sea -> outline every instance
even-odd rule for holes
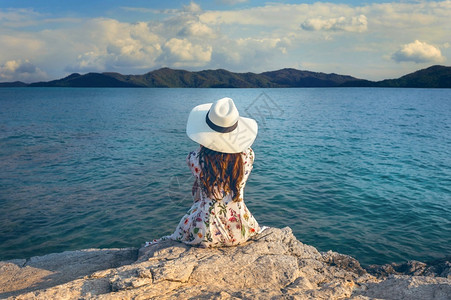
[[[186,155],[199,146],[186,136],[185,129],[188,114],[194,106],[227,97],[233,98],[241,116],[254,118],[260,126],[254,145],[255,163],[244,193],[245,203],[261,225],[282,228],[288,226],[299,240],[322,251],[330,250],[353,256],[364,265],[418,260],[429,261],[451,255],[451,89],[344,88],[230,89],[84,88],[1,88],[0,93],[0,261],[86,248],[139,247],[145,242],[171,233],[192,203],[191,186],[194,180],[185,162]]]

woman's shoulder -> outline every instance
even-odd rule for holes
[[[189,152],[186,158],[186,160],[189,165],[198,161],[199,154],[200,148],[200,147],[197,149]]]
[[[253,163],[255,159],[255,154],[252,148],[250,147],[247,148],[247,149],[242,152],[242,156],[243,155],[245,160],[251,162],[249,163]]]
[[[201,147],[198,147],[198,148],[189,152],[188,157],[198,157],[199,155],[199,153],[201,149]]]

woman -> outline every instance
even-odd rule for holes
[[[244,242],[260,231],[259,225],[247,208],[243,200],[245,184],[252,169],[254,160],[254,152],[250,147],[256,138],[258,127],[256,121],[248,118],[240,117],[232,98],[223,98],[213,103],[196,106],[191,112],[188,119],[186,131],[189,138],[200,144],[200,148],[188,154],[187,163],[195,178],[193,189],[194,203],[188,212],[181,220],[175,231],[172,235],[162,238],[181,241],[188,244],[206,247],[234,246]]]

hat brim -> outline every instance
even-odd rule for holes
[[[238,153],[242,152],[251,146],[255,140],[258,130],[258,125],[256,121],[252,119],[243,117],[239,117],[238,124],[236,128],[232,131],[227,133],[223,133],[217,132],[210,128],[206,122],[206,116],[213,103],[209,103],[195,106],[189,114],[187,123],[186,132],[189,138],[198,143],[212,150],[224,153]]]

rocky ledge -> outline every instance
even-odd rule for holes
[[[94,249],[59,253],[23,260],[0,261],[0,298],[17,299],[184,299],[281,299],[451,299],[451,283],[450,262],[444,261],[433,267],[416,262],[400,265],[372,266],[366,270],[361,267],[358,261],[349,256],[330,251],[322,252],[297,240],[289,227],[282,229],[270,228],[245,244],[235,247],[207,249],[192,247],[173,241],[167,241],[140,249]],[[401,275],[403,270],[413,275]],[[431,276],[415,276],[426,274]]]

